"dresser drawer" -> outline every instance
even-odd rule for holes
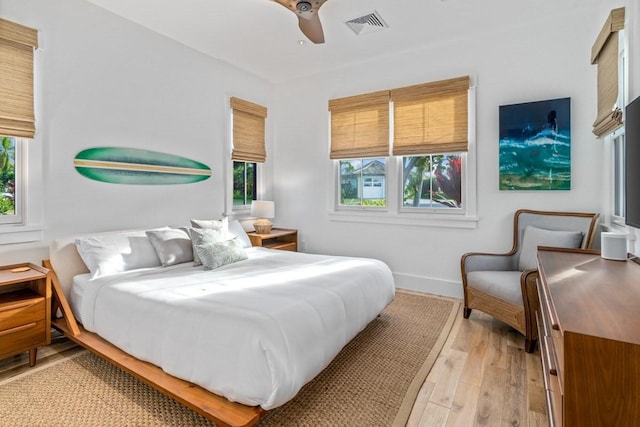
[[[11,302],[7,302],[0,304],[0,331],[27,324],[33,322],[45,320],[45,298],[40,296],[33,296],[35,297],[22,298]]]
[[[45,323],[44,319],[38,321],[25,324],[7,329],[0,330],[0,357],[17,353],[15,352],[24,351],[33,348],[46,342]]]

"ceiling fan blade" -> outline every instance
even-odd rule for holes
[[[302,32],[306,35],[309,40],[316,44],[324,43],[324,36],[322,26],[318,14],[314,12],[311,17],[307,19],[300,15],[298,16],[299,22],[299,27]]]
[[[299,20],[299,28],[312,42],[317,44],[324,43],[324,38],[322,26],[319,19],[318,10],[327,0],[273,0],[295,13]]]

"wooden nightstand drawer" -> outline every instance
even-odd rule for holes
[[[45,325],[44,319],[39,321],[29,323],[0,331],[0,357],[4,354],[14,354],[18,351],[25,351],[33,347],[37,344],[41,345],[46,340]]]
[[[260,234],[253,232],[248,233],[252,246],[256,246],[273,249],[292,251],[297,251],[297,230],[289,229],[273,228],[270,234]]]
[[[0,295],[0,331],[13,328],[17,326],[39,321],[44,321],[45,307],[45,298],[27,290],[17,292],[13,292],[8,294]],[[6,301],[8,296],[12,297],[12,301]]]

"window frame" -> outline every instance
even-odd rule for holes
[[[331,189],[333,193],[328,208],[329,219],[334,221],[438,227],[465,228],[476,228],[479,219],[477,215],[476,136],[476,87],[474,83],[475,79],[471,79],[468,95],[468,150],[463,155],[461,191],[464,208],[456,209],[422,208],[402,208],[403,189],[402,180],[402,156],[394,156],[390,155],[387,159],[387,177],[386,184],[387,208],[362,206],[348,207],[339,205],[340,190],[339,185],[339,159],[328,161],[331,165]],[[390,103],[390,123],[393,127],[393,103]],[[331,119],[329,114],[328,124],[329,130],[331,125]]]

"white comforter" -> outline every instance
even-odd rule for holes
[[[249,259],[210,271],[187,264],[174,267],[149,269],[88,280],[78,311],[84,326],[137,358],[154,363],[170,374],[197,384],[230,400],[270,409],[283,404],[295,396],[301,387],[317,375],[357,333],[363,329],[394,298],[394,285],[390,269],[383,263],[373,259],[323,256],[255,248],[247,249]]]

